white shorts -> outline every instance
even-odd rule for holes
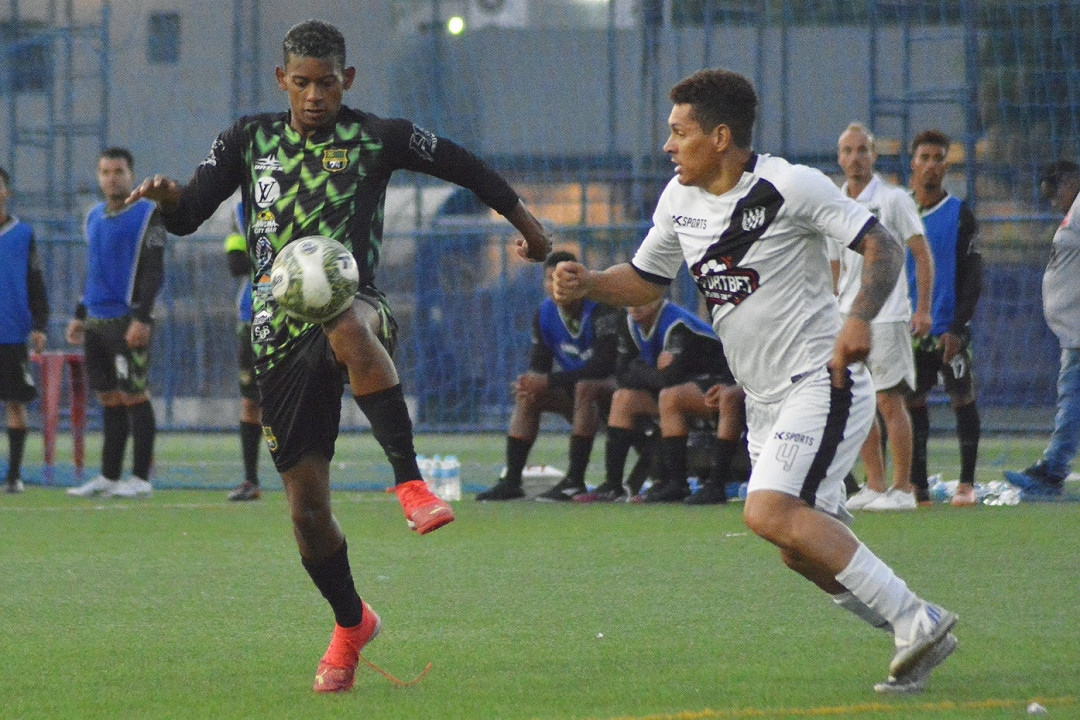
[[[871,350],[866,363],[873,377],[875,390],[879,391],[888,390],[904,384],[907,391],[913,391],[915,387],[915,367],[909,323],[904,321],[871,323]]]
[[[843,509],[846,496],[843,479],[854,465],[875,413],[875,393],[869,371],[860,363],[850,367],[851,386],[843,389],[833,389],[827,369],[823,368],[800,380],[785,397],[777,401],[765,403],[746,398],[749,450],[753,464],[747,492],[767,489],[802,498],[811,506],[838,517],[848,516]]]

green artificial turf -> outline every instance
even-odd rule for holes
[[[235,472],[219,472],[201,489],[160,489],[147,501],[87,500],[68,497],[61,488],[30,486],[22,496],[0,496],[0,712],[3,718],[524,718],[699,720],[714,718],[1019,718],[1036,699],[1058,718],[1080,717],[1080,630],[1075,607],[1080,591],[1080,561],[1076,540],[1080,502],[960,509],[940,506],[914,513],[859,516],[854,530],[915,589],[959,613],[959,651],[935,673],[926,692],[912,698],[878,697],[871,686],[885,677],[891,640],[839,610],[818,590],[782,566],[774,549],[745,530],[737,503],[716,507],[510,503],[455,502],[456,522],[425,537],[409,532],[393,495],[337,489],[333,508],[347,535],[357,588],[383,618],[383,631],[364,654],[394,675],[409,680],[431,662],[430,674],[413,687],[399,688],[371,670],[360,670],[354,691],[329,698],[311,693],[312,674],[330,636],[332,614],[300,566],[282,492],[270,490],[258,503],[228,504],[219,488],[232,484]],[[166,435],[158,447],[158,473],[212,474],[238,442],[230,436]],[[420,452],[457,451],[468,473],[496,473],[502,452],[501,437],[419,437]],[[989,450],[1025,464],[1038,444],[1010,440]],[[370,450],[347,447],[336,474],[359,469]],[[565,449],[565,438],[544,438],[539,461],[556,462]]]

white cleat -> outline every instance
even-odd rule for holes
[[[904,492],[894,487],[889,489],[867,504],[862,509],[866,511],[886,511],[914,511],[918,507],[914,493]]]
[[[111,495],[113,497],[127,498],[148,497],[152,494],[152,486],[150,482],[133,476],[125,480],[119,481],[113,489]]]
[[[874,690],[881,694],[916,694],[922,692],[926,685],[932,671],[949,657],[957,647],[959,641],[950,631],[940,641],[931,647],[906,675],[895,677],[890,675],[886,681],[874,685]]]
[[[957,615],[931,603],[925,603],[918,612],[911,628],[909,637],[906,641],[896,637],[896,651],[890,664],[889,677],[902,678],[912,673],[916,665],[927,655],[934,651],[949,633],[958,620]]]
[[[119,481],[110,480],[100,475],[77,487],[71,488],[67,490],[67,495],[75,497],[91,497],[99,495],[106,497],[111,496]]]
[[[846,500],[845,507],[848,511],[855,511],[862,510],[870,503],[884,496],[887,493],[881,493],[874,490],[865,484],[859,491]]]

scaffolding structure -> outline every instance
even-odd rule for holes
[[[48,228],[59,234],[70,232],[78,221],[79,195],[93,189],[80,186],[79,178],[86,174],[75,166],[86,153],[94,153],[104,147],[108,136],[109,100],[109,1],[102,0],[99,12],[90,19],[78,16],[73,0],[9,0],[7,11],[0,19],[0,53],[5,71],[0,98],[5,107],[8,127],[6,166],[18,182],[18,206],[21,215],[43,229]]]

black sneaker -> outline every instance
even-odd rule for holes
[[[5,492],[9,494],[17,494],[23,492],[24,488],[24,485],[21,479],[17,477],[6,478]]]
[[[535,499],[540,502],[558,502],[571,501],[577,495],[586,493],[587,489],[583,482],[569,478],[565,478],[550,489],[538,495]]]
[[[475,497],[476,501],[503,501],[523,498],[526,494],[520,484],[509,483],[504,480],[500,480],[489,489],[477,493]]]
[[[689,505],[708,505],[723,504],[728,501],[726,489],[723,484],[717,483],[706,483],[695,493],[683,499],[683,503]]]
[[[251,501],[258,500],[261,496],[261,492],[259,486],[253,483],[246,481],[235,488],[228,494],[227,499],[230,501]]]
[[[690,490],[688,485],[684,483],[662,482],[653,485],[640,495],[637,496],[641,502],[648,503],[674,503],[681,502],[690,495]]]

